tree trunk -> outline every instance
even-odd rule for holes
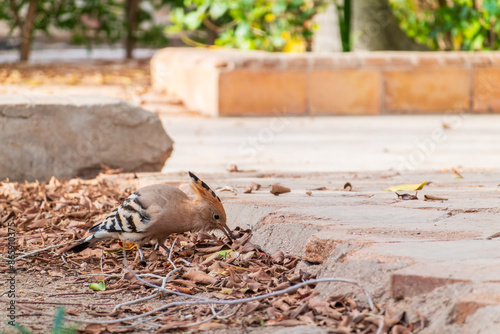
[[[352,32],[356,36],[354,40],[354,50],[361,50],[376,51],[381,50],[399,50],[422,51],[428,50],[427,47],[419,44],[409,37],[400,28],[387,0],[365,0],[359,1],[352,1],[353,7],[353,18],[354,28]]]
[[[133,59],[133,51],[135,47],[136,39],[135,33],[137,29],[138,23],[138,9],[140,0],[127,0],[126,3],[127,28],[126,45],[126,59]]]
[[[26,17],[22,25],[21,30],[20,60],[23,62],[28,61],[31,49],[31,44],[34,25],[35,15],[36,17],[37,4],[38,0],[30,0]]]

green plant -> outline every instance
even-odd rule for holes
[[[315,26],[312,21],[313,16],[324,8],[328,2],[327,0],[240,0],[233,1],[226,0],[185,0],[182,6],[176,7],[172,12],[172,20],[174,25],[168,29],[169,32],[180,33],[183,40],[188,44],[200,46],[204,44],[251,50],[282,51],[304,51],[311,48],[310,47]]]
[[[65,310],[64,312],[64,307],[60,306],[58,306],[54,318],[53,323],[52,334],[72,334],[76,333],[77,329],[78,328],[74,325],[66,327],[63,327],[64,316]],[[31,332],[22,326],[16,323],[16,324],[15,328],[20,332],[23,334],[31,334]]]
[[[401,27],[407,34],[418,42],[426,45],[435,50],[461,50],[465,51],[488,50],[500,50],[500,41],[498,37],[500,33],[500,0],[483,0],[481,5],[478,1],[470,0],[455,0],[451,2],[443,0],[426,0],[422,1],[412,0],[389,0],[395,15],[398,19]]]
[[[351,0],[343,0],[343,2],[339,2],[339,0],[334,0],[334,5],[336,6],[338,17],[340,34],[342,46],[342,51],[347,52],[351,51],[351,47],[352,43],[351,38]]]

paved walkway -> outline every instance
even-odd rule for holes
[[[500,168],[500,115],[448,114],[450,115],[416,116],[408,115],[369,117],[233,118],[217,118],[163,116],[164,127],[176,142],[174,153],[164,168],[165,172],[191,169],[200,171],[223,172],[228,165],[235,164],[242,170],[277,171],[353,171],[394,170],[402,172],[417,170],[440,170],[444,168],[458,168],[486,170]]]

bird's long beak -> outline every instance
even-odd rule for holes
[[[234,235],[227,225],[224,225],[221,229],[231,242],[235,242],[233,241],[236,239]]]

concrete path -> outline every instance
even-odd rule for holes
[[[316,117],[286,118],[282,117],[264,118],[212,118],[177,116],[163,116],[163,123],[165,128],[175,141],[175,148],[163,171],[167,172],[192,169],[209,172],[221,172],[231,164],[235,164],[242,170],[275,171],[356,171],[393,170],[403,172],[418,170],[438,170],[460,166],[466,169],[495,169],[500,167],[500,115],[449,114],[445,115],[420,116],[402,115],[371,117]]]

